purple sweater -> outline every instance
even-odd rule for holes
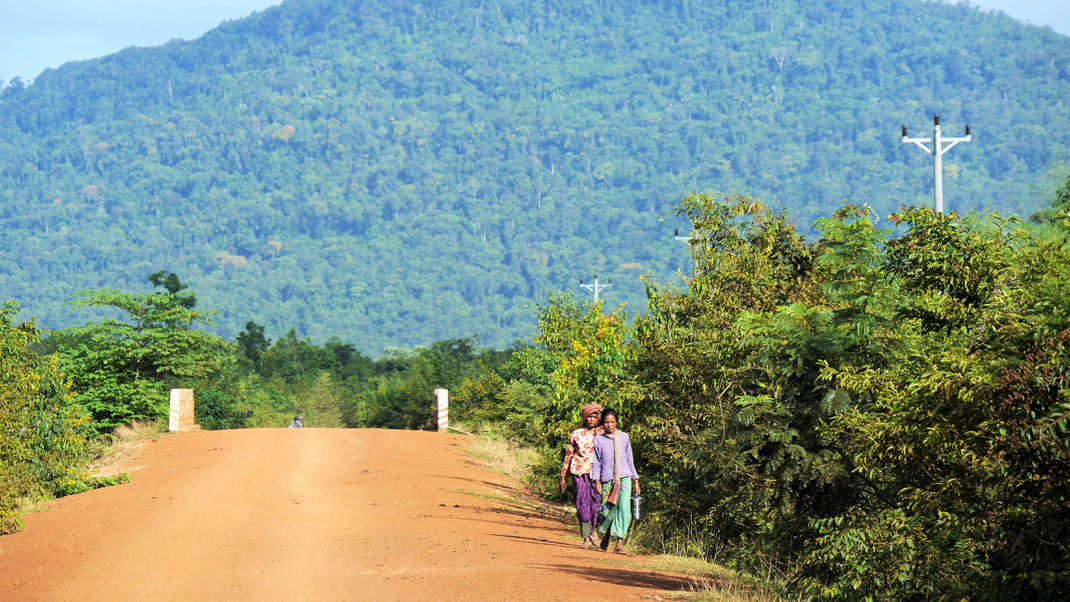
[[[612,481],[614,472],[614,441],[603,433],[595,437],[594,446],[595,455],[593,463],[592,477],[604,483]],[[638,479],[638,475],[635,469],[632,449],[628,435],[622,431],[616,433],[622,438],[621,453],[622,465],[620,471],[620,476]]]

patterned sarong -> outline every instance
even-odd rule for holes
[[[622,477],[618,504],[612,504],[604,501],[600,509],[602,520],[598,530],[603,533],[608,530],[612,536],[622,539],[626,539],[631,520],[631,489],[632,481],[631,477]],[[610,481],[603,484],[602,500],[606,500],[614,484]]]

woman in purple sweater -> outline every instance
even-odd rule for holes
[[[617,537],[615,553],[627,555],[631,554],[625,548],[628,530],[632,519],[630,498],[633,490],[636,495],[640,494],[638,475],[635,469],[632,449],[628,435],[618,429],[618,415],[614,409],[606,409],[602,411],[601,422],[603,433],[595,437],[593,475],[596,489],[602,490],[602,505],[600,511],[603,518],[598,530],[599,534],[608,533],[607,537]]]

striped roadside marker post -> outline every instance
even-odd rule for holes
[[[449,393],[447,389],[435,389],[434,393],[436,401],[438,432],[447,432],[448,426],[448,407]]]
[[[172,389],[170,392],[169,423],[168,428],[170,432],[189,432],[199,430],[199,426],[194,423],[194,397],[192,389]]]

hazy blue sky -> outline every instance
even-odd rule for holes
[[[226,20],[243,18],[256,11],[279,4],[282,0],[0,0],[0,79],[7,80],[19,75],[25,80],[35,77],[46,68],[53,68],[70,61],[94,58],[115,52],[131,46],[153,46],[163,44],[173,39],[195,39]]]
[[[172,39],[194,39],[225,20],[242,18],[255,11],[279,4],[282,0],[0,0],[0,79],[5,81],[17,76],[29,81],[46,68],[56,67],[68,61],[89,59],[109,54],[130,46],[150,46],[162,44]],[[1064,34],[1070,35],[1070,0],[973,0],[973,4],[988,9],[999,9],[1010,15],[1036,25],[1047,25]]]

